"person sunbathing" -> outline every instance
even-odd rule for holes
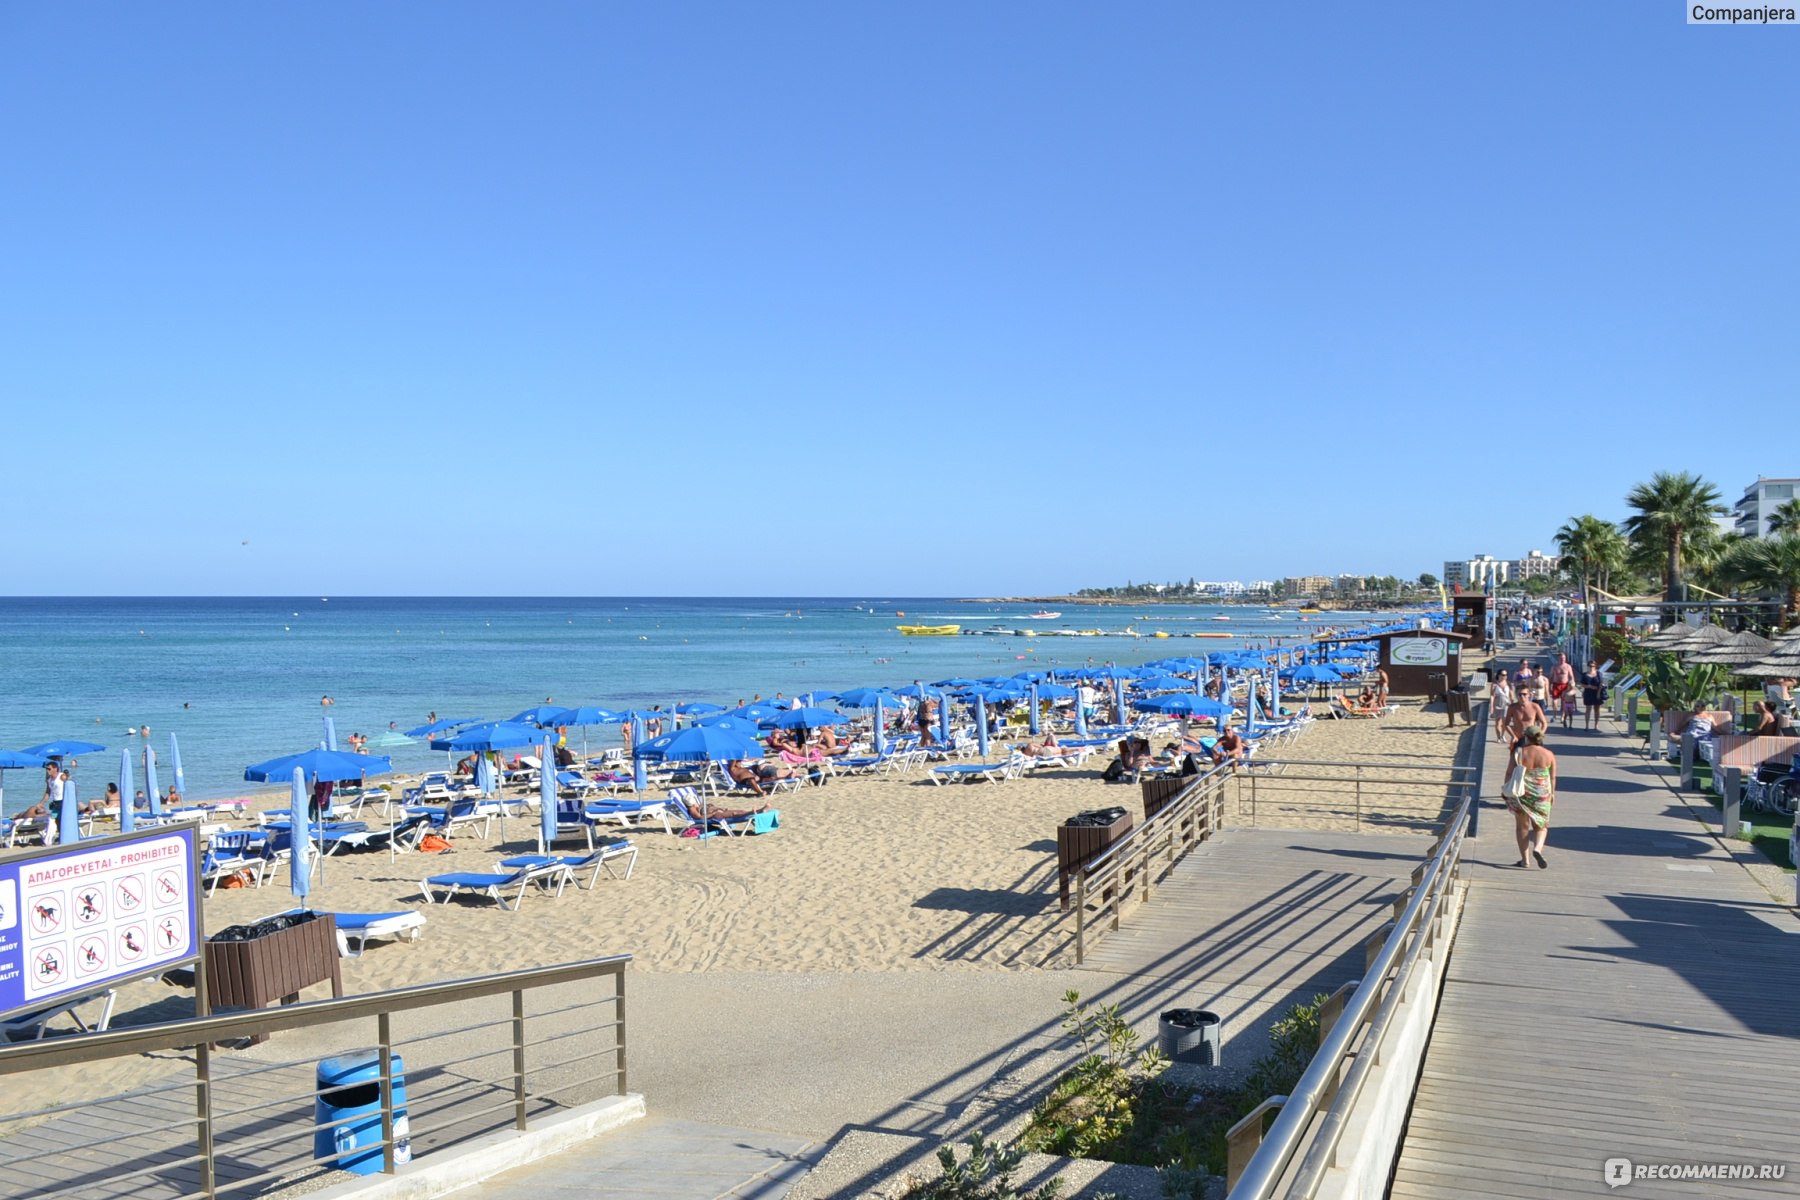
[[[769,733],[767,739],[767,744],[770,749],[776,752],[784,752],[799,755],[804,753],[792,734],[785,730],[777,728]]]
[[[1046,731],[1039,740],[1030,742],[1020,748],[1020,752],[1029,757],[1040,759],[1062,759],[1068,757],[1069,752],[1057,742],[1054,733]]]
[[[793,777],[793,772],[785,767],[765,761],[753,763],[746,760],[735,760],[727,764],[727,774],[734,784],[748,788],[760,797],[769,794],[763,789],[764,784],[787,779]]]
[[[819,729],[812,746],[821,756],[832,757],[847,755],[851,749],[848,742],[838,738],[829,727]]]
[[[1122,738],[1120,742],[1121,759],[1124,769],[1128,772],[1139,772],[1149,766],[1153,758],[1149,740],[1142,738]]]
[[[1354,715],[1361,716],[1380,716],[1383,710],[1372,705],[1373,693],[1365,689],[1359,701],[1352,701],[1346,696],[1339,696],[1338,701],[1347,711]]]

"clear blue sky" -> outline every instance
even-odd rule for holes
[[[7,593],[997,594],[1159,578],[1439,570],[1446,555],[1523,553],[1578,511],[1621,516],[1623,492],[1657,468],[1699,470],[1734,499],[1756,474],[1797,475],[1796,28],[1686,26],[1677,1],[1552,4],[14,4],[0,7],[0,382],[8,444],[0,551]],[[532,565],[545,534],[558,541],[554,572]]]

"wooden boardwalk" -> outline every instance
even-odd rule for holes
[[[1602,1176],[1605,1160],[1623,1157],[1637,1163],[1787,1163],[1785,1181],[1637,1180],[1615,1193],[1624,1197],[1767,1196],[1800,1192],[1800,923],[1736,865],[1652,765],[1607,724],[1600,732],[1553,730],[1547,742],[1559,757],[1560,785],[1544,869],[1517,869],[1511,819],[1497,801],[1487,801],[1463,872],[1471,885],[1390,1195],[1397,1198],[1612,1196]],[[1496,796],[1505,759],[1493,748],[1486,768],[1487,792]]]
[[[1241,1001],[1301,999],[1363,975],[1363,943],[1391,914],[1391,905],[1430,844],[1424,834],[1362,834],[1308,830],[1230,829],[1190,853],[1157,889],[1150,903],[1128,910],[1120,931],[1107,933],[1089,953],[1083,969],[1139,979],[1189,980],[1203,995],[1236,995]]]

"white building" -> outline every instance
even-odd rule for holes
[[[1553,576],[1559,568],[1561,559],[1557,556],[1545,555],[1533,548],[1523,559],[1515,560],[1510,564],[1512,580],[1521,582],[1534,577]]]
[[[1490,581],[1497,587],[1508,582],[1514,564],[1512,560],[1500,560],[1490,555],[1482,554],[1466,560],[1446,560],[1444,564],[1443,581],[1446,587],[1460,587],[1466,590],[1484,589]]]
[[[1747,537],[1768,537],[1767,520],[1778,506],[1796,497],[1796,488],[1800,486],[1800,478],[1760,478],[1749,486],[1735,507],[1734,530]]]

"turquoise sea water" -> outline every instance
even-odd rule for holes
[[[1007,674],[1026,669],[1109,662],[1125,664],[1299,636],[1306,627],[1292,615],[1239,606],[1067,607],[1058,621],[1028,621],[1032,607],[911,598],[329,598],[0,598],[0,747],[17,748],[56,738],[100,742],[108,751],[84,757],[76,774],[84,797],[96,796],[116,775],[127,728],[150,724],[166,790],[169,731],[178,733],[190,797],[241,795],[246,764],[317,745],[322,736],[320,696],[330,694],[338,736],[418,726],[432,710],[445,717],[502,719],[543,701],[617,708],[702,699],[729,706],[757,695]],[[1232,638],[903,637],[896,623],[954,623],[969,629],[991,626],[1228,633]],[[6,812],[18,811],[41,795],[37,772],[7,772]],[[384,750],[401,769],[439,766],[444,758],[420,745]],[[617,744],[616,727],[588,729],[589,745]]]

